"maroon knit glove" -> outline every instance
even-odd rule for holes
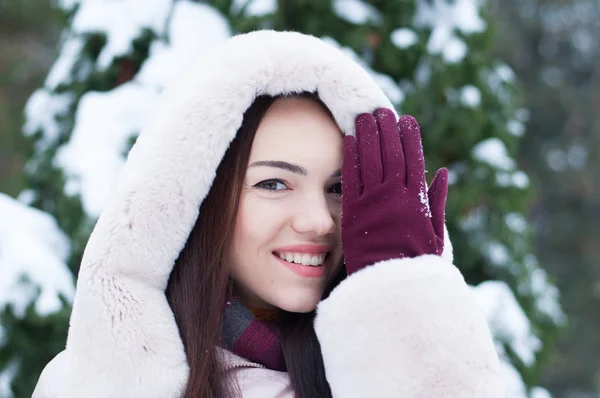
[[[448,189],[448,171],[444,168],[438,170],[428,191],[426,187],[424,159],[419,127],[415,119],[404,115],[396,125],[396,117],[390,109],[378,109],[372,114],[362,114],[356,118],[356,138],[349,136],[344,137],[344,157],[342,171],[343,212],[342,217],[342,240],[346,269],[349,274],[380,261],[429,254],[441,255],[444,244],[444,210]]]

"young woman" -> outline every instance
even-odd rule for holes
[[[441,169],[427,190],[419,128],[414,119],[405,116],[398,121],[387,98],[363,69],[336,49],[315,38],[297,33],[262,31],[234,37],[199,62],[177,88],[167,94],[161,114],[138,139],[127,160],[111,203],[107,206],[89,240],[82,262],[66,348],[45,368],[34,393],[35,398],[58,397],[292,397],[303,398],[330,397],[504,397],[498,361],[486,324],[452,258],[451,246],[445,233],[444,208],[447,192],[447,170]]]

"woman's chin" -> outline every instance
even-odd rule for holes
[[[315,294],[311,297],[306,297],[305,295],[302,297],[292,297],[288,296],[283,299],[278,303],[277,307],[285,311],[295,313],[307,313],[315,310],[320,300],[321,295]]]

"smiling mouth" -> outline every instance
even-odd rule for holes
[[[277,251],[272,254],[289,263],[314,267],[319,267],[323,265],[327,260],[330,256],[330,252],[314,253],[283,252],[277,252]]]

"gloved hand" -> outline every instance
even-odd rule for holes
[[[409,116],[402,116],[397,125],[395,116],[390,109],[378,109],[372,114],[360,114],[356,120],[356,138],[348,135],[344,139],[344,157],[342,171],[342,241],[346,269],[349,274],[380,261],[429,254],[442,255],[444,243],[444,210],[448,189],[448,170],[443,168],[437,171],[430,187],[426,189],[424,158],[419,127],[415,119]]]

